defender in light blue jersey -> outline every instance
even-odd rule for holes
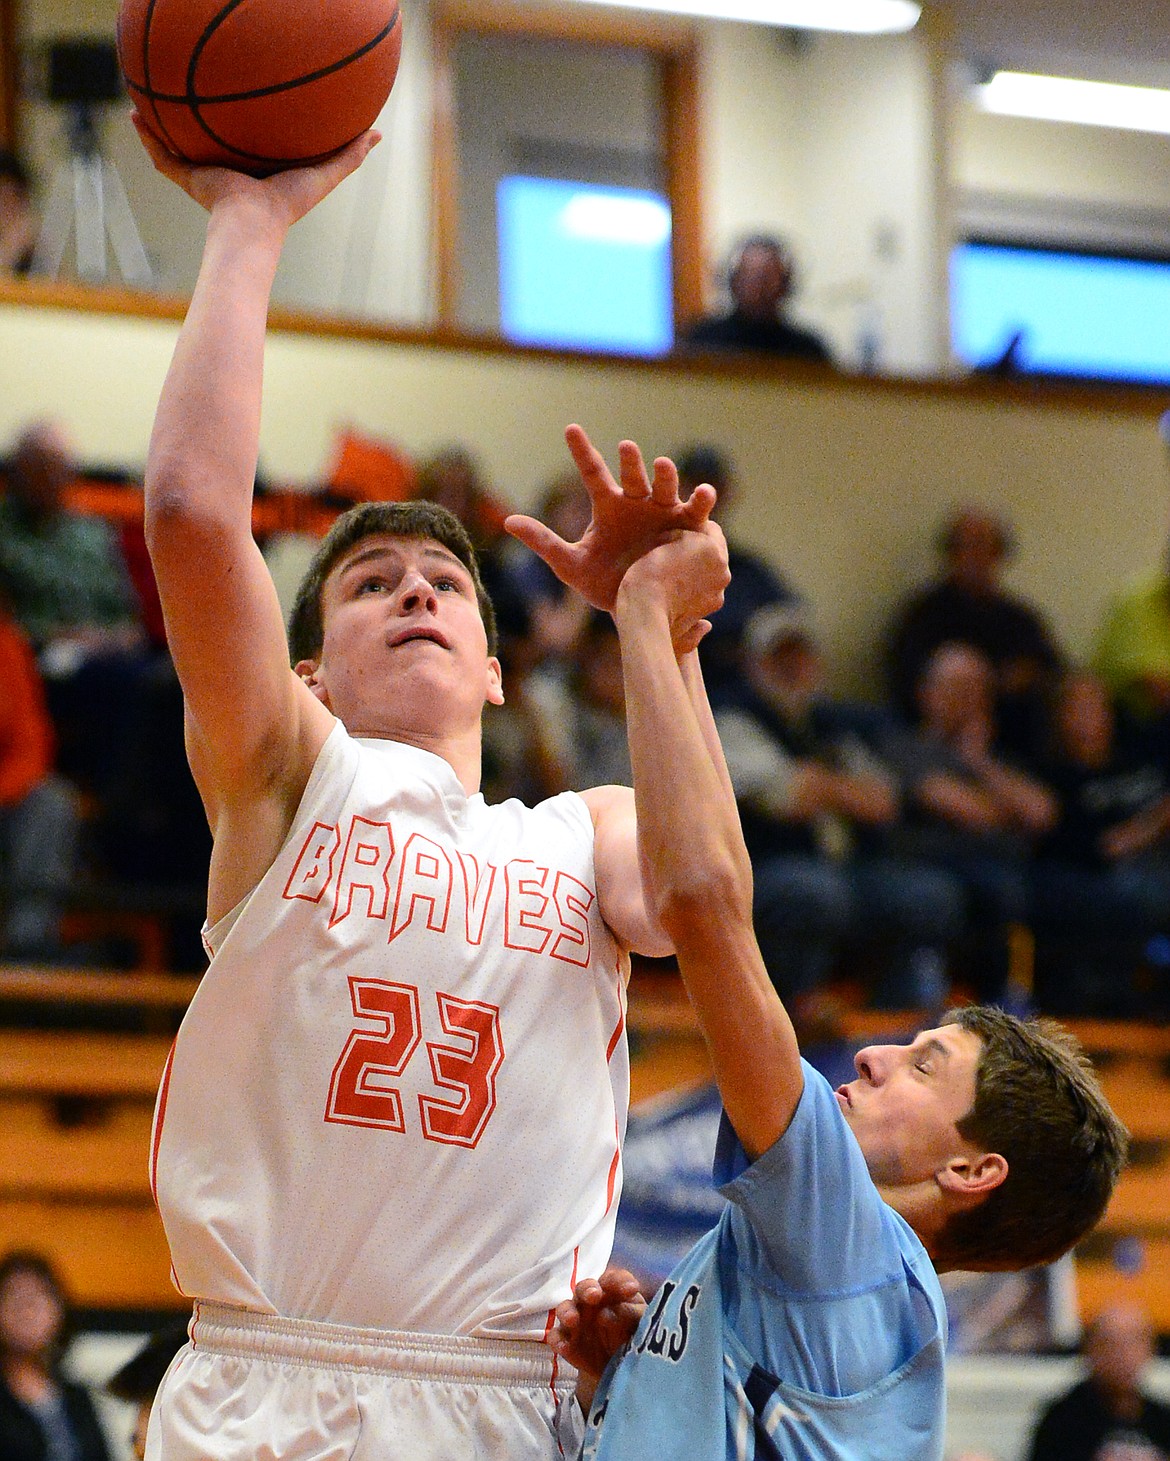
[[[768,977],[752,931],[752,876],[731,789],[693,651],[704,629],[696,617],[727,561],[719,529],[708,523],[640,557],[624,574],[613,610],[621,638],[635,798],[649,887],[707,1041],[725,1110],[715,1173],[731,1203],[719,1223],[672,1272],[630,1336],[636,1288],[630,1275],[615,1271],[583,1282],[559,1310],[553,1348],[594,1377],[621,1340],[592,1402],[584,1454],[591,1461],[763,1461],[939,1461],[943,1439],[945,1314],[936,1269],[1013,1269],[1056,1258],[1100,1218],[1125,1158],[1126,1137],[1074,1040],[1049,1021],[1022,1022],[996,1009],[964,1008],[905,1046],[869,1047],[856,1057],[857,1079],[835,1091],[800,1058],[793,1027]],[[662,458],[639,482],[623,443],[622,486],[627,502],[669,490],[673,466]],[[531,544],[572,582],[569,546],[544,538]],[[618,493],[599,454],[593,453],[591,492]]]

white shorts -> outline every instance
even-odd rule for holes
[[[149,1423],[146,1461],[456,1461],[571,1461],[579,1454],[583,1423],[574,1397],[575,1373],[541,1344],[358,1329],[271,1316],[198,1302],[191,1325],[191,1342],[178,1353],[160,1387]]]

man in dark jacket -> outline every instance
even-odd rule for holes
[[[1119,1303],[1102,1310],[1085,1329],[1083,1349],[1088,1369],[1087,1377],[1049,1406],[1042,1415],[1033,1436],[1028,1461],[1166,1461],[1170,1454],[1170,1408],[1146,1395],[1140,1384],[1153,1355],[1153,1330],[1147,1314],[1135,1304]]]

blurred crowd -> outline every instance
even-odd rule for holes
[[[736,481],[727,455],[709,444],[683,445],[676,456],[684,486],[713,482],[730,542],[732,585],[701,652],[754,865],[757,930],[772,977],[802,1022],[815,1027],[840,992],[881,1007],[934,1006],[954,991],[1001,1001],[1031,990],[1040,1008],[1063,1014],[1163,1016],[1170,991],[1170,565],[1117,592],[1090,664],[1072,664],[1041,607],[1008,592],[1003,578],[1014,549],[1010,524],[977,505],[955,510],[937,532],[938,574],[895,605],[879,635],[886,676],[882,694],[866,701],[836,697],[816,628],[816,606],[735,537]],[[4,894],[0,949],[9,960],[118,963],[120,949],[70,936],[70,913],[85,905],[143,907],[172,920],[171,963],[199,968],[198,921],[210,842],[183,757],[181,702],[137,516],[80,510],[74,488],[80,472],[70,444],[53,423],[36,423],[19,435],[0,476],[0,653],[9,692],[0,703],[0,840]],[[507,703],[485,717],[484,796],[532,801],[572,788],[630,780],[619,647],[611,621],[591,610],[502,529],[509,508],[465,449],[452,446],[417,464],[376,443],[348,441],[345,472],[322,488],[321,503],[381,493],[429,497],[451,508],[470,529],[498,614]],[[549,482],[533,510],[567,539],[579,536],[590,507],[574,474]]]

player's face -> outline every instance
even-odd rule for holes
[[[929,1181],[953,1159],[977,1154],[977,1149],[960,1135],[956,1126],[974,1105],[977,1068],[983,1044],[975,1034],[954,1024],[921,1032],[910,1045],[866,1046],[854,1059],[859,1078],[837,1089],[837,1098],[845,1118],[858,1141],[875,1184],[882,1189],[905,1188]]]
[[[324,639],[321,656],[309,683],[353,734],[383,734],[397,730],[442,736],[477,724],[485,702],[502,702],[498,661],[487,653],[486,635],[471,574],[451,551],[436,541],[379,534],[362,539],[337,562],[326,581],[322,596]]]

